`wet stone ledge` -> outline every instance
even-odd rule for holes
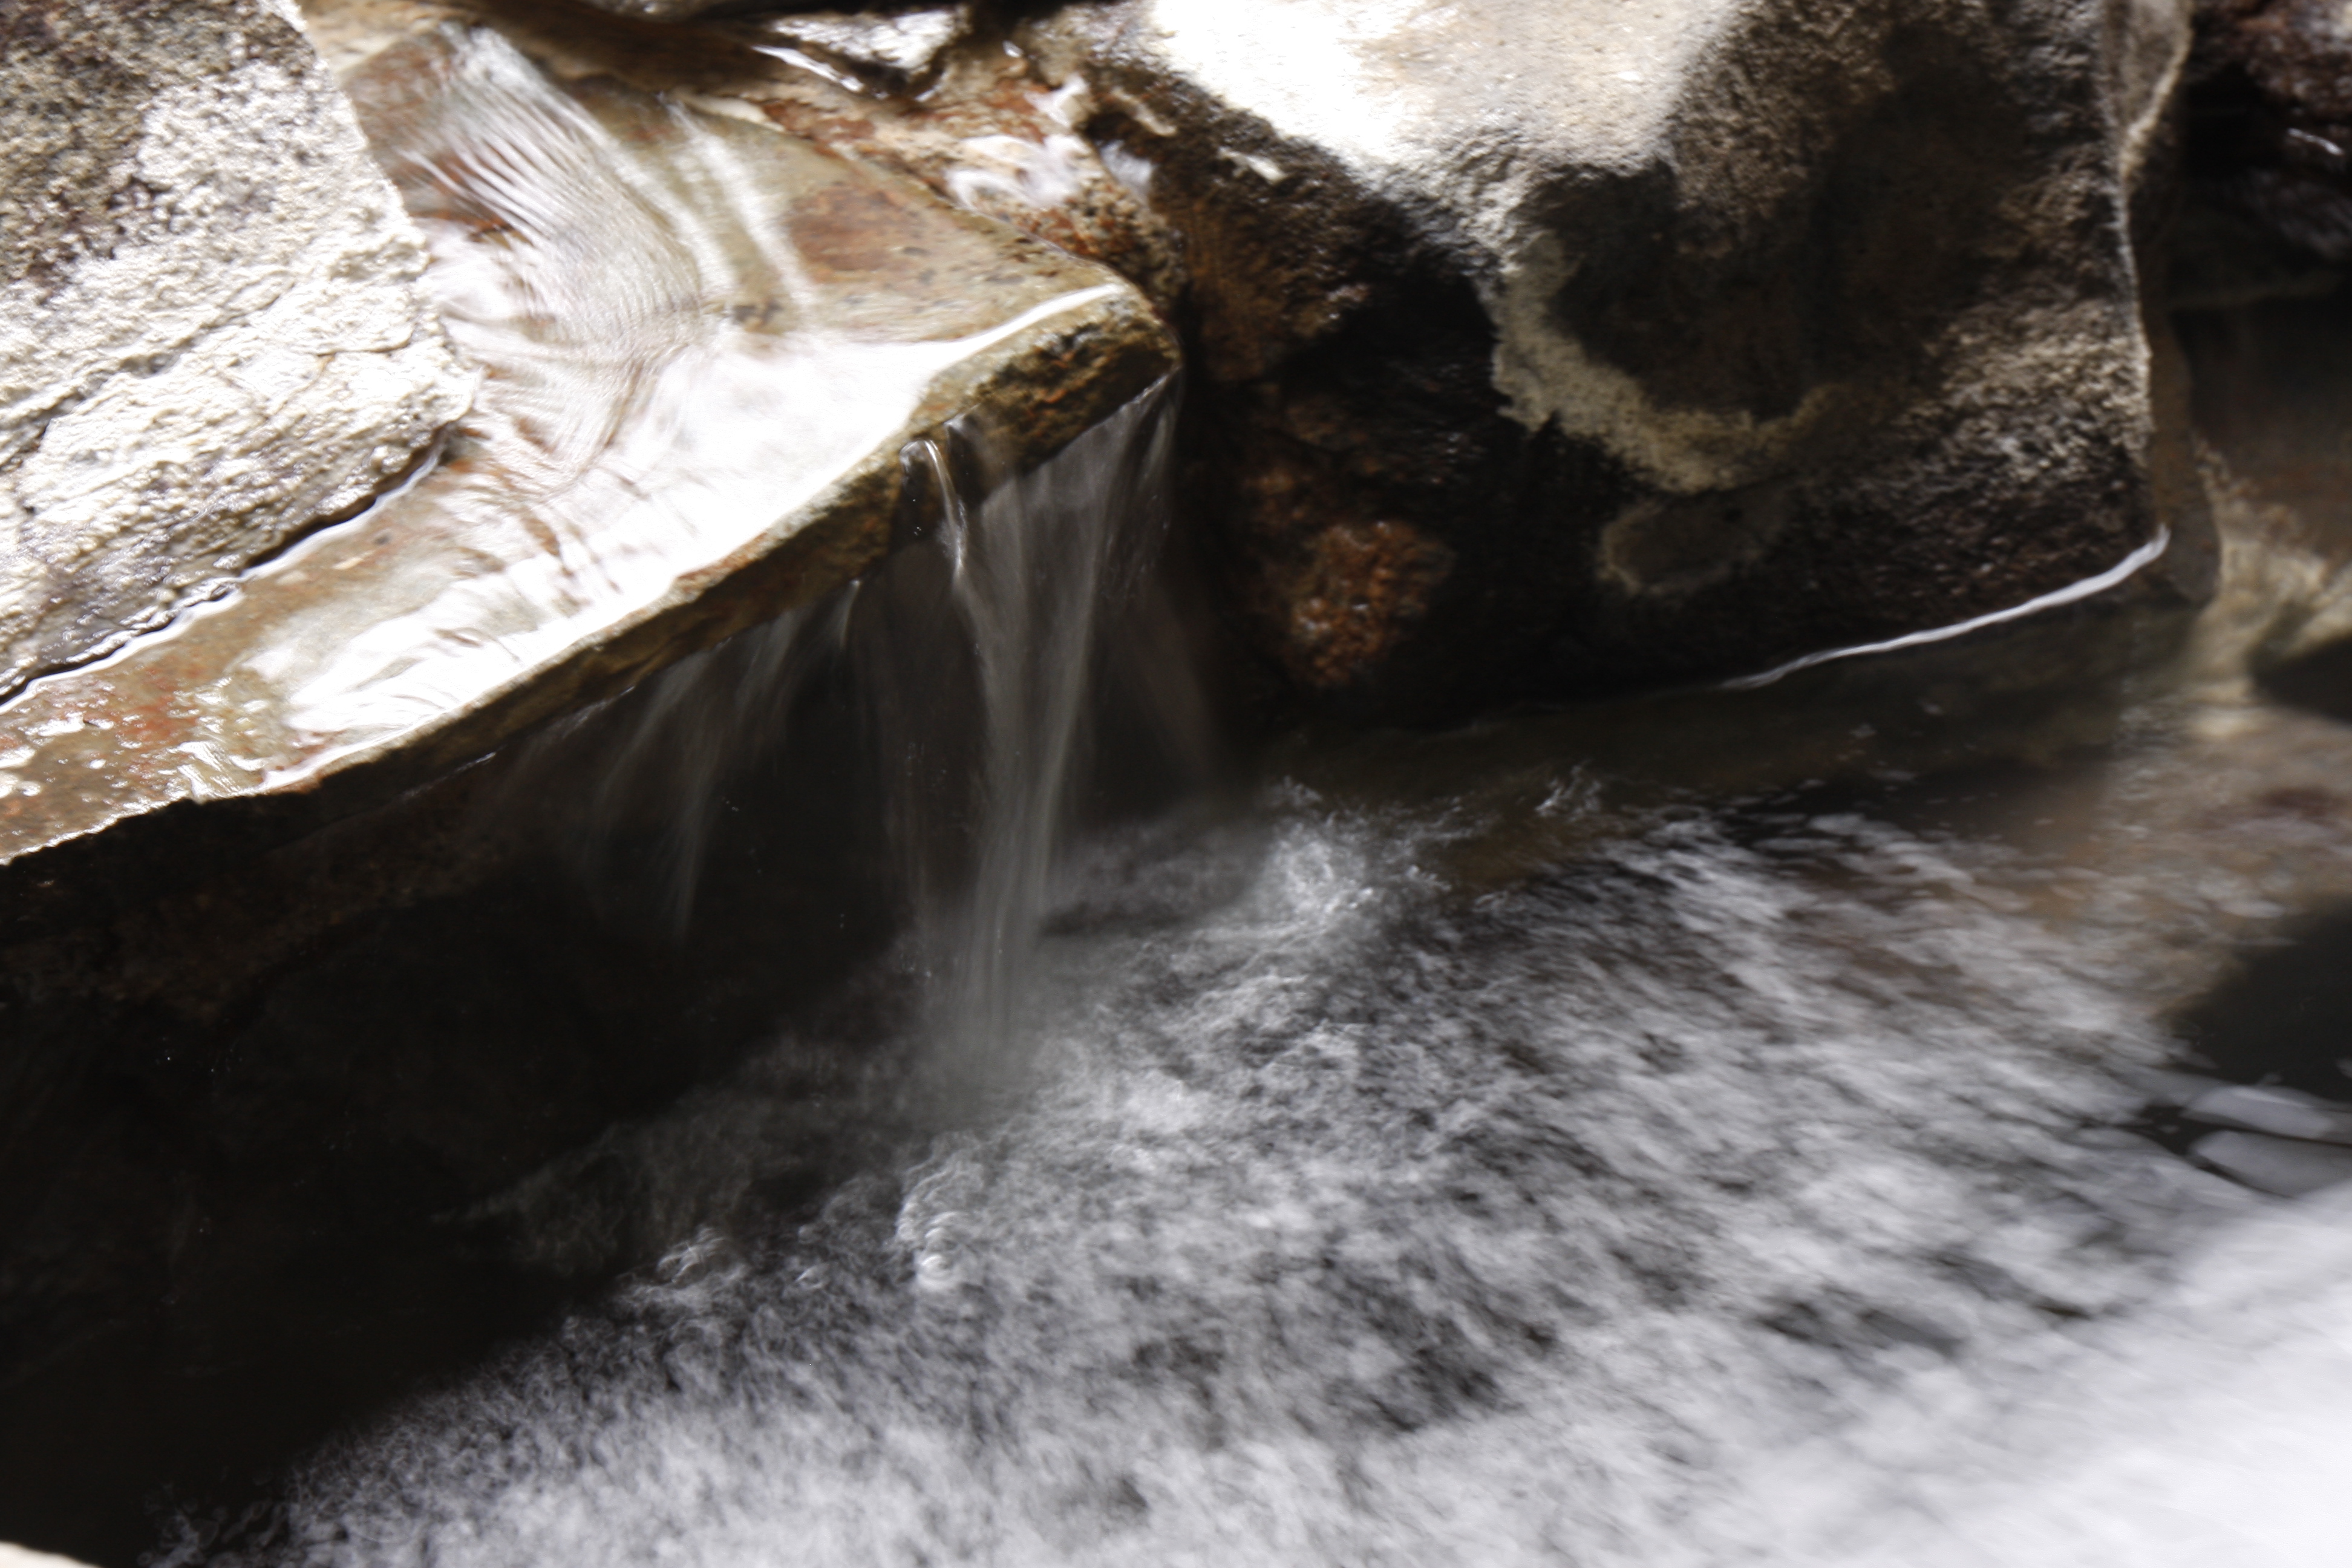
[[[839,586],[887,549],[905,446],[972,408],[1002,411],[1015,468],[1041,460],[1172,367],[1172,349],[1141,294],[1109,272],[792,137],[601,79],[558,82],[496,33],[448,26],[377,49],[344,79],[373,148],[433,250],[423,287],[483,379],[474,405],[430,470],[406,489],[247,574],[233,592],[98,665],[42,679],[0,710],[0,899],[16,934],[146,898],[449,773],[536,722],[621,689],[673,658]]]

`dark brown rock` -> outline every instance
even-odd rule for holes
[[[2209,0],[2200,6],[2188,85],[2191,119],[2191,174],[2206,195],[2275,238],[2332,265],[2352,261],[2352,31],[2345,26],[2343,6],[2318,0]]]

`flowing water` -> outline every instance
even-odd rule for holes
[[[473,831],[530,841],[540,858],[314,937],[234,1016],[43,1003],[8,1083],[39,1180],[0,1170],[27,1239],[0,1250],[0,1326],[39,1344],[0,1360],[0,1531],[114,1563],[535,1565],[1533,1564],[1925,1568],[2340,1564],[2340,1458],[2352,1447],[2352,1198],[2323,1189],[2352,1153],[2197,1120],[2217,1080],[2352,1101],[2352,628],[2348,318],[2315,304],[2219,317],[2190,335],[2225,545],[2222,593],[2191,627],[2101,605],[2106,578],[1974,626],[1734,682],[1419,735],[1317,730],[1223,749],[1165,548],[1174,388],[1159,387],[1036,467],[979,417],[903,453],[910,499],[887,563],[834,596],[697,655],[481,769]],[[720,462],[630,493],[651,515],[716,482],[766,518],[768,433],[861,418],[824,334],[761,346],[821,294],[733,219],[659,274],[602,276],[611,217],[685,210],[629,160],[677,141],[730,214],[739,128],[538,79],[492,38],[448,35],[420,58],[501,113],[562,131],[581,237],[530,261],[492,224],[435,230],[481,251],[475,327],[511,337],[517,418],[561,458],[581,387],[626,392],[664,342],[660,433]],[[408,169],[412,184],[466,171],[538,201],[518,136]],[[830,282],[857,331],[917,328],[858,264]],[[729,404],[720,351],[813,370]],[[587,279],[625,285],[606,317],[577,310]]]
[[[2248,664],[2326,603],[2341,563],[2242,488],[2230,507],[2224,594],[2185,640],[2077,609],[2011,643],[1977,638],[1794,672],[1768,689],[1680,693],[1431,736],[1304,734],[1274,747],[1238,790],[1134,790],[1113,810],[1089,734],[1144,736],[1142,772],[1212,778],[1150,584],[1167,418],[1157,394],[1027,477],[990,474],[982,439],[908,453],[933,502],[888,570],[847,596],[686,665],[546,747],[592,769],[583,854],[650,819],[663,919],[688,916],[716,820],[763,805],[740,785],[753,752],[793,749],[813,685],[850,691],[908,925],[710,1080],[540,1168],[475,1210],[535,1268],[624,1274],[488,1361],[351,1426],[280,1473],[257,1506],[166,1509],[154,1563],[1060,1563],[2101,1564],[2332,1563],[2352,1368],[2352,1211],[2336,1195],[2286,1205],[2228,1180],[2177,1117],[2182,1069],[2345,1095],[2344,909],[2352,893],[2352,726],[2270,695]],[[2089,649],[2089,675],[2057,684],[2003,674]],[[856,1151],[812,1183],[813,1143]]]

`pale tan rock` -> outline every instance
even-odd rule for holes
[[[286,15],[256,0],[184,5],[152,0],[31,0],[12,8],[0,68],[0,694],[40,671],[81,663],[166,620],[318,522],[350,511],[400,475],[467,402],[472,384],[415,287],[425,254],[324,67]]]

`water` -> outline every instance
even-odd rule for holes
[[[2129,1305],[2150,1288],[2186,1212],[2231,1202],[2160,1150],[2085,1136],[2133,1104],[2118,1069],[2164,1055],[2146,1020],[2030,917],[1937,893],[1973,875],[1965,848],[1846,813],[1748,823],[1663,812],[1557,875],[1467,898],[1431,868],[1458,823],[1373,818],[1296,793],[1248,827],[1112,854],[1047,944],[1029,1093],[1001,1121],[908,1142],[896,1162],[845,1184],[811,1217],[698,1227],[627,1289],[485,1373],[312,1462],[262,1541],[225,1561],[467,1563],[1359,1562],[1731,1562],[1770,1542],[1715,1523],[1777,1451]],[[793,1158],[789,1048],[614,1140],[651,1202],[688,1217],[678,1192],[746,1185]],[[541,1233],[581,1224],[554,1186],[532,1194]]]
[[[2003,686],[2017,645],[1974,645],[1797,672],[1768,690],[1684,693],[1435,735],[1301,735],[1274,749],[1244,802],[1086,817],[1082,740],[1111,700],[1082,678],[1111,666],[1150,519],[1084,549],[1086,527],[1150,491],[1159,415],[1148,407],[1025,484],[967,484],[985,454],[919,450],[940,504],[887,579],[614,710],[614,778],[675,765],[655,815],[725,798],[728,766],[677,744],[705,724],[793,711],[795,648],[819,647],[859,695],[911,930],[840,982],[895,1005],[793,1009],[727,1073],[546,1164],[480,1206],[536,1268],[639,1260],[541,1333],[313,1449],[247,1510],[167,1511],[156,1563],[1097,1563],[2059,1564],[2335,1562],[2330,1457],[2343,1452],[2345,1205],[2278,1205],[2133,1131],[2183,1063],[2251,1079],[2313,1070],[2328,1042],[2284,1039],[2263,1014],[2330,952],[2326,912],[2352,906],[2352,728],[2272,697],[2247,672],[2288,606],[2279,584],[2331,581],[2326,560],[2235,515],[2224,597],[2184,645],[2158,638],[2080,686]],[[2056,647],[2116,647],[2114,628],[2092,619],[2049,629]],[[812,1182],[813,1145],[856,1151]]]
[[[1107,629],[1120,649],[1164,658],[1171,650],[1146,643],[1155,620],[1137,604],[1147,568],[1163,549],[1172,410],[1165,384],[1104,422],[1049,462],[1025,472],[991,476],[986,435],[970,419],[950,431],[954,448],[927,440],[909,452],[940,512],[917,548],[894,558],[866,598],[857,679],[867,694],[877,742],[895,763],[887,782],[913,906],[935,1033],[953,1037],[952,1055],[976,1066],[1011,1048],[1028,955],[1052,891],[1056,857],[1071,822],[1073,788],[1090,761],[1084,752]],[[1151,709],[1156,730],[1181,731],[1184,693],[1145,688],[1129,698]]]
[[[930,1033],[956,1039],[943,1056],[973,1067],[1008,1048],[1036,929],[1054,890],[1056,862],[1096,767],[1089,737],[1106,700],[1147,729],[1146,764],[1184,770],[1203,750],[1199,692],[1172,632],[1165,588],[1150,569],[1164,551],[1174,384],[1162,383],[1116,412],[1045,464],[1013,468],[985,412],[969,415],[903,452],[908,479],[899,549],[866,580],[672,666],[624,698],[578,714],[536,737],[499,792],[492,815],[527,813],[583,770],[592,778],[570,830],[572,854],[587,883],[629,882],[610,861],[619,843],[650,831],[654,904],[675,936],[688,937],[717,817],[747,773],[784,744],[813,681],[845,683],[863,716],[858,747],[835,761],[880,803]]]

